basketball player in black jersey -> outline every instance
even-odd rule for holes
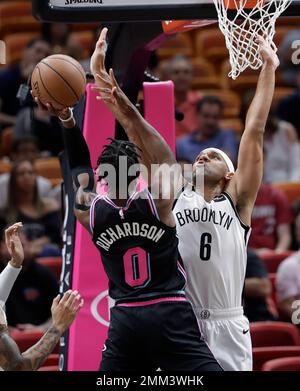
[[[105,196],[95,195],[95,186],[88,148],[69,108],[56,113],[51,105],[47,104],[48,110],[59,116],[63,123],[65,143],[76,189],[75,214],[79,221],[91,233],[93,242],[100,251],[103,264],[109,279],[109,293],[116,303],[112,309],[110,325],[102,356],[100,370],[153,370],[159,367],[163,370],[189,370],[193,371],[222,370],[205,344],[201,340],[197,322],[190,304],[186,301],[184,289],[185,285],[185,273],[178,252],[178,242],[172,208],[173,198],[154,200],[149,190],[128,192],[126,199],[111,195],[121,190],[122,183],[113,184],[107,175],[108,192]],[[112,71],[107,73],[104,66],[107,29],[103,29],[91,60],[91,66],[101,97],[125,130],[130,141],[111,140],[111,143],[105,146],[97,162],[99,179],[104,179],[103,166],[108,163],[116,169],[117,179],[119,175],[119,158],[124,156],[128,171],[140,161],[149,169],[153,163],[170,165],[177,163],[169,147],[162,137],[147,123],[118,86]],[[133,179],[127,174],[129,180]]]

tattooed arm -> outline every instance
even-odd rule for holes
[[[36,370],[41,366],[54,349],[61,336],[69,327],[75,318],[79,310],[83,305],[83,301],[77,291],[67,291],[60,301],[59,295],[54,299],[51,310],[52,312],[52,325],[37,343],[25,352],[21,354],[17,345],[9,335],[6,325],[0,323],[0,366],[5,370],[25,371]]]

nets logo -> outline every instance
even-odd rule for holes
[[[108,290],[106,290],[102,292],[92,301],[90,309],[93,316],[98,322],[107,327],[109,327],[109,322],[110,310],[114,305],[114,300],[109,297],[108,294]]]
[[[65,5],[83,4],[102,4],[103,2],[103,0],[65,0]]]

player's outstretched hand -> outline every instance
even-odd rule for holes
[[[84,302],[80,295],[77,291],[68,290],[62,297],[61,299],[59,294],[54,300],[51,308],[53,325],[63,334],[69,327],[82,307]]]
[[[279,59],[275,51],[271,46],[262,36],[258,36],[255,41],[259,46],[260,54],[265,64],[271,65],[276,69],[279,65],[280,64]]]
[[[105,70],[105,59],[107,47],[107,43],[106,40],[108,29],[104,27],[101,31],[99,38],[96,44],[95,49],[91,58],[90,64],[91,72],[95,75],[100,72],[100,71]]]
[[[10,264],[14,267],[19,268],[22,266],[24,258],[24,253],[22,244],[19,235],[19,233],[22,227],[22,223],[18,222],[9,227],[5,230],[5,242],[9,253],[11,258],[10,260]]]

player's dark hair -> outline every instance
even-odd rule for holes
[[[119,140],[108,138],[111,142],[105,145],[102,152],[98,158],[97,163],[97,168],[102,164],[110,164],[115,167],[116,171],[119,172],[119,156],[127,156],[127,172],[131,166],[139,163],[140,156],[138,153],[139,148],[133,143],[129,141]],[[99,177],[100,181],[103,177]]]

